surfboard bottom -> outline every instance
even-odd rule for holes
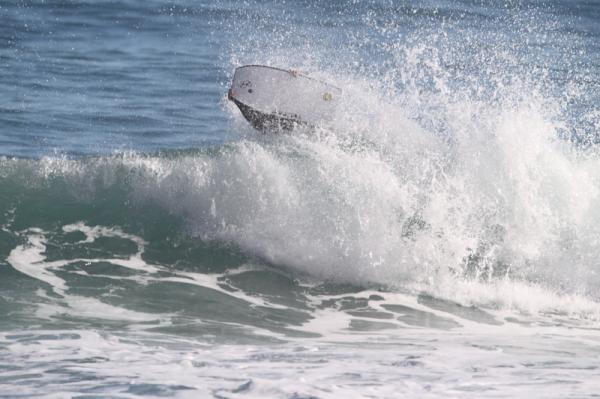
[[[281,130],[290,131],[299,126],[305,126],[306,123],[296,119],[277,114],[269,114],[258,111],[230,96],[229,98],[240,110],[245,119],[257,130],[266,131]]]

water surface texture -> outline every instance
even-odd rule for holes
[[[218,398],[435,398],[594,397],[600,387],[600,1],[552,1],[205,1],[118,1],[0,1],[0,398],[133,398],[137,397]],[[235,68],[248,63],[293,69],[343,88],[342,104],[329,128],[299,129],[292,134],[264,134],[254,131],[225,96]]]

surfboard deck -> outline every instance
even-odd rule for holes
[[[329,84],[296,72],[262,65],[247,65],[236,68],[231,87],[227,97],[236,104],[245,118],[258,130],[265,130],[278,129],[291,130],[298,125],[305,125],[312,126],[327,125],[332,121],[341,96],[341,89]]]

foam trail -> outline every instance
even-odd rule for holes
[[[270,302],[256,295],[249,295],[222,282],[223,274],[206,274],[172,270],[146,262],[143,257],[147,242],[138,236],[124,232],[119,228],[100,226],[91,227],[81,222],[61,226],[64,233],[81,232],[86,237],[71,245],[80,245],[93,244],[97,239],[105,237],[115,237],[132,242],[136,245],[138,251],[125,258],[118,257],[108,258],[73,258],[47,261],[45,253],[49,233],[37,228],[32,228],[19,233],[27,238],[27,244],[18,245],[10,252],[7,261],[14,269],[33,278],[48,284],[54,293],[63,298],[59,301],[51,299],[44,291],[38,290],[38,296],[51,302],[39,304],[36,315],[44,319],[49,319],[64,313],[66,307],[70,315],[84,318],[102,318],[114,320],[125,320],[139,322],[157,321],[157,316],[129,310],[110,305],[94,298],[71,294],[67,282],[55,273],[75,264],[83,264],[90,267],[96,264],[106,263],[137,271],[136,275],[128,277],[101,276],[105,278],[115,278],[119,280],[130,280],[140,284],[173,282],[181,284],[190,284],[215,291],[230,297],[239,299],[253,306],[275,309],[285,309],[285,307]],[[246,265],[237,269],[228,271],[224,276],[230,276],[249,270],[253,270],[251,266]],[[159,315],[158,318],[164,326],[168,324],[170,315]],[[88,275],[83,271],[74,271],[75,274]]]
[[[11,266],[20,272],[33,278],[48,283],[57,293],[64,293],[66,286],[64,280],[58,277],[47,267],[43,263],[46,257],[42,255],[46,248],[46,239],[42,230],[33,228],[28,231],[27,240],[27,244],[20,245],[13,249],[8,256],[7,260]]]

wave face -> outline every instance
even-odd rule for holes
[[[420,7],[401,2],[274,2],[158,3],[139,4],[134,2],[13,5],[0,7],[7,21],[0,29],[8,44],[0,49],[0,61],[8,67],[0,82],[7,94],[0,104],[0,322],[0,371],[9,395],[235,397],[385,397],[462,396],[590,394],[595,388],[600,294],[600,155],[598,151],[600,90],[599,7],[592,2],[507,4],[425,2]],[[255,133],[224,95],[235,66],[253,63],[293,68],[343,88],[343,100],[331,126],[296,130],[291,134]]]

